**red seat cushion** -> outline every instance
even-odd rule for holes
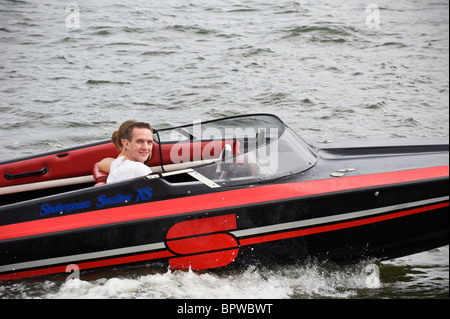
[[[108,178],[108,174],[100,170],[99,170],[98,166],[98,162],[94,164],[93,171],[93,175],[96,183],[95,186],[106,184],[107,178]]]

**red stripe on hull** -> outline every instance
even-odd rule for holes
[[[0,227],[0,240],[37,235],[114,223],[180,214],[184,213],[238,206],[319,194],[392,184],[449,176],[449,165],[437,167],[357,176],[352,176],[329,179],[262,186],[222,192],[162,201],[137,205],[121,207],[54,218],[20,223]]]

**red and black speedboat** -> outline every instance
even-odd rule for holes
[[[76,264],[80,270],[139,263],[149,266],[199,270],[252,264],[301,262],[311,257],[321,260],[353,261],[369,258],[389,259],[449,244],[449,141],[428,141],[424,143],[403,139],[401,144],[387,143],[383,144],[323,142],[313,146],[307,143],[274,115],[256,114],[228,118],[158,130],[155,134],[153,154],[147,163],[154,172],[150,175],[114,184],[105,184],[105,175],[96,169],[96,163],[103,158],[117,156],[117,151],[109,140],[0,163],[0,280],[6,280],[66,272],[67,265]]]

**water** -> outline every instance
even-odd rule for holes
[[[362,299],[385,298],[399,299],[412,298],[448,298],[448,263],[443,262],[448,256],[448,245],[446,247],[390,261],[372,263],[367,261],[351,265],[321,264],[310,262],[304,265],[275,265],[263,267],[250,266],[246,269],[229,272],[203,272],[159,270],[137,267],[132,267],[117,269],[112,272],[96,271],[81,275],[80,279],[67,279],[61,276],[42,279],[30,279],[16,283],[10,283],[0,287],[0,296],[4,298],[87,299],[124,298],[183,299],[318,299],[338,298],[343,299],[357,298]]]
[[[57,0],[40,1],[0,0],[0,160],[106,139],[123,120],[133,118],[149,121],[155,128],[251,112],[276,113],[307,140],[359,138],[449,137],[449,4],[446,0],[408,1],[375,0],[378,10],[366,11],[369,2],[360,0],[270,1],[257,0],[133,1],[73,1],[74,6]],[[116,275],[100,274],[69,282],[59,279],[28,280],[0,285],[0,298],[316,298],[448,298],[448,246],[396,260],[375,263],[380,275],[373,279],[365,272],[370,262],[347,266],[321,265],[254,267],[229,274],[158,271],[132,269]]]

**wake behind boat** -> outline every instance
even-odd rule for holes
[[[267,113],[233,117],[157,130],[154,135],[153,153],[147,164],[154,171],[150,175],[114,184],[105,184],[106,175],[97,169],[96,163],[106,157],[117,157],[117,150],[109,140],[0,163],[0,281],[65,272],[68,265],[75,264],[82,270],[130,264],[199,270],[278,262],[301,262],[311,257],[323,260],[355,261],[367,258],[391,259],[449,244],[449,185],[449,141],[429,141],[422,143],[404,139],[401,144],[384,143],[368,144],[326,142],[309,145],[276,116]]]

